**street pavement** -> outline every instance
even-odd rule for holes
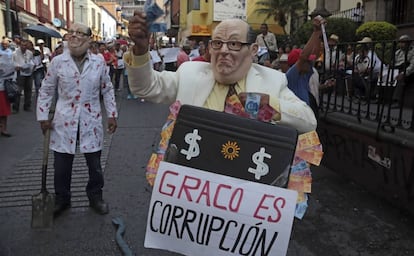
[[[179,255],[171,252],[144,248],[146,221],[151,190],[145,179],[145,166],[154,145],[158,143],[160,129],[166,119],[169,107],[136,100],[126,100],[125,97],[117,96],[119,112],[118,129],[113,136],[106,135],[102,158],[105,174],[104,198],[110,204],[110,214],[103,216],[98,215],[89,209],[84,189],[87,179],[86,165],[82,155],[76,155],[72,183],[73,199],[72,208],[55,220],[53,228],[46,230],[31,229],[31,195],[40,192],[40,176],[42,160],[42,137],[34,112],[20,112],[9,117],[9,132],[14,135],[10,138],[0,137],[0,256],[11,256],[30,255],[37,256],[72,255],[76,256],[101,255],[123,255],[115,240],[116,226],[111,222],[114,217],[121,217],[127,227],[123,238],[135,256]],[[302,220],[295,219],[287,256],[334,256],[338,255],[349,256],[393,256],[414,255],[414,219],[368,193],[361,187],[321,166],[313,169],[313,182],[308,211]],[[52,173],[53,160],[50,154],[49,161],[48,190],[53,191]]]

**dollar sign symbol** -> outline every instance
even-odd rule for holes
[[[257,165],[256,168],[253,168],[249,167],[248,171],[251,173],[255,174],[255,178],[256,180],[260,180],[261,176],[262,176],[266,175],[269,171],[269,168],[267,164],[263,162],[263,161],[265,157],[271,159],[271,155],[266,153],[265,152],[265,148],[263,147],[261,147],[260,151],[257,152],[252,155],[252,161]]]
[[[180,152],[185,155],[186,155],[186,159],[189,160],[193,157],[197,157],[200,153],[199,146],[197,142],[197,140],[201,140],[201,138],[198,134],[198,129],[194,129],[193,132],[194,133],[187,133],[185,136],[185,142],[190,145],[189,146],[188,150],[182,149]]]

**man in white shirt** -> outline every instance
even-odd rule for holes
[[[328,40],[328,46],[330,50],[329,52],[325,53],[325,71],[334,71],[338,70],[342,68],[343,70],[344,63],[344,59],[345,55],[338,49],[337,45],[339,41],[339,37],[335,34],[331,34],[331,35]]]
[[[395,64],[394,68],[399,70],[399,72],[396,78],[397,82],[393,95],[393,100],[397,103],[401,103],[401,101],[404,96],[405,87],[409,86],[411,87],[414,83],[414,48],[412,45],[412,40],[410,36],[405,34],[399,37],[398,42],[398,49],[395,53]]]
[[[361,45],[359,53],[355,58],[355,68],[354,85],[356,89],[360,91],[360,96],[368,98],[372,97],[374,99],[377,95],[377,86],[378,76],[381,70],[382,62],[377,55],[372,49],[372,39],[368,37],[364,37],[361,41],[358,41]]]
[[[38,44],[41,54],[42,52],[43,57],[42,62],[46,69],[47,69],[48,65],[49,65],[52,53],[50,49],[46,45],[45,47],[45,43],[43,39],[38,39],[37,42],[37,46]]]
[[[266,23],[262,23],[260,27],[261,32],[256,38],[256,43],[258,44],[259,48],[259,64],[263,64],[265,60],[270,60],[271,63],[277,56],[274,56],[274,53],[278,51],[277,42],[276,38],[274,34],[268,31],[268,26]]]
[[[20,47],[16,49],[13,56],[13,60],[15,68],[17,72],[17,80],[19,87],[20,91],[24,90],[24,107],[23,105],[25,111],[31,111],[31,104],[32,90],[33,80],[32,76],[34,65],[33,57],[33,53],[28,49],[32,43],[28,39],[23,39],[21,42]],[[20,108],[20,97],[18,97],[16,101],[13,105],[13,111],[18,112]]]

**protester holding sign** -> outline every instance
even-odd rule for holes
[[[287,87],[287,80],[283,73],[251,63],[258,50],[254,35],[246,22],[238,19],[223,20],[214,30],[209,47],[211,58],[211,63],[201,62],[193,62],[183,63],[176,72],[157,72],[152,69],[148,49],[150,33],[145,14],[136,10],[130,21],[128,29],[131,40],[135,43],[130,52],[124,55],[126,65],[129,75],[129,83],[132,93],[147,100],[160,103],[170,104],[178,100],[183,104],[195,105],[219,111],[224,110],[229,88],[234,88],[236,95],[241,95],[240,99],[243,105],[246,99],[246,92],[258,93],[262,96],[258,102],[261,108],[272,109],[271,122],[287,125],[295,128],[301,133],[314,130],[316,126],[316,120],[311,108],[292,93]]]

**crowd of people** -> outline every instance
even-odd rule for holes
[[[35,88],[36,97],[46,70],[52,58],[60,53],[60,43],[56,46],[53,52],[45,45],[45,41],[43,39],[39,39],[36,41],[36,45],[30,40],[23,38],[18,35],[15,35],[12,40],[6,37],[2,37],[0,53],[0,101],[1,131],[1,135],[7,137],[11,136],[7,129],[7,118],[12,112],[18,113],[22,104],[23,106],[23,111],[32,111],[32,96],[33,84]],[[14,102],[9,102],[4,93],[4,81],[11,78],[17,82],[19,90],[19,94],[23,94],[23,105],[20,101],[21,97],[16,97]]]
[[[71,206],[71,183],[72,165],[76,149],[84,154],[89,171],[89,178],[86,189],[91,208],[100,214],[107,214],[109,209],[103,198],[102,191],[104,183],[103,172],[100,161],[104,132],[113,133],[117,127],[117,111],[115,97],[115,91],[119,91],[121,78],[124,74],[123,53],[127,50],[117,42],[93,42],[91,29],[84,25],[75,23],[70,28],[62,41],[58,42],[52,50],[47,47],[43,39],[36,39],[36,45],[30,40],[17,36],[10,39],[3,37],[0,52],[0,114],[1,136],[8,137],[13,136],[7,129],[7,120],[12,111],[17,115],[22,104],[24,111],[31,111],[36,108],[36,116],[44,136],[50,136],[50,148],[54,153],[54,159],[55,217]],[[12,102],[6,97],[4,84],[9,78],[17,82],[20,93]],[[101,100],[104,104],[108,125],[105,130],[102,123],[103,117],[103,112],[101,108]],[[23,103],[19,102],[22,97]]]
[[[18,114],[22,106],[24,111],[32,112],[38,97],[40,87],[52,60],[57,56],[68,50],[67,41],[69,35],[65,35],[52,49],[47,46],[44,39],[37,39],[34,44],[32,40],[16,35],[11,39],[6,37],[2,37],[0,51],[0,124],[1,136],[7,137],[11,137],[12,133],[7,130],[7,118],[12,114]],[[91,54],[95,54],[104,59],[106,64],[106,69],[114,83],[115,91],[118,92],[123,88],[130,89],[127,85],[127,76],[123,61],[123,54],[128,50],[128,44],[119,42],[116,39],[107,41],[91,41],[89,50]],[[16,97],[14,102],[9,102],[5,94],[5,90],[3,84],[6,79],[12,79],[16,81],[18,85],[21,97]],[[136,99],[136,97],[129,93],[127,99]]]

